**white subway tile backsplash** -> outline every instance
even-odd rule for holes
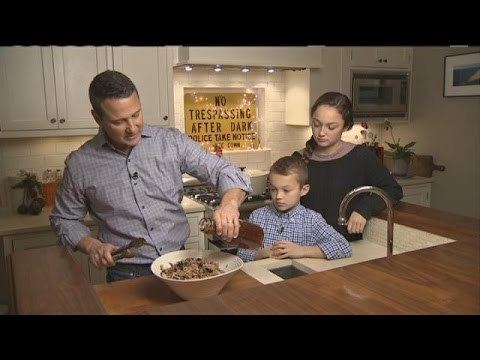
[[[30,154],[33,155],[40,155],[55,154],[56,150],[55,143],[50,141],[45,141],[42,139],[36,139],[31,141],[30,148]]]
[[[264,163],[266,160],[266,152],[263,152],[259,151],[257,152],[248,152],[247,155],[247,162],[252,163]]]
[[[14,140],[9,140],[5,141],[2,147],[3,149],[2,153],[2,157],[5,158],[20,156],[26,156],[30,154],[30,149],[28,145],[28,142],[22,139],[16,139]]]
[[[33,155],[31,156],[14,156],[2,159],[2,166],[6,171],[14,170],[38,168],[39,164],[44,164],[44,160],[45,156],[41,155]]]
[[[267,123],[276,122],[281,122],[283,125],[283,122],[284,112],[278,111],[265,111],[265,120]]]
[[[45,155],[45,163],[44,161],[45,167],[58,167],[62,168],[64,167],[64,163],[66,156],[65,154],[62,154],[58,155]]]
[[[271,111],[284,112],[285,110],[285,103],[280,101],[269,101],[271,102],[267,102],[265,108],[266,111]]]
[[[65,154],[67,155],[80,147],[80,144],[77,142],[60,142],[55,144],[57,154]]]

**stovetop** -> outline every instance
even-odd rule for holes
[[[190,198],[210,207],[215,208],[220,204],[221,198],[218,193],[208,186],[193,186],[189,187],[184,187],[184,195]],[[258,204],[257,208],[265,204],[270,202],[271,197],[269,193],[263,193],[265,194],[248,196],[244,201],[242,205],[244,207],[253,207]]]

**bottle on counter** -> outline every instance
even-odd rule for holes
[[[263,229],[259,226],[253,223],[240,219],[239,222],[239,233],[237,238],[233,238],[231,242],[225,242],[232,246],[235,246],[239,248],[250,249],[257,249],[261,247],[263,242],[264,234]],[[211,218],[202,218],[199,222],[199,229],[206,234],[216,234],[216,229],[215,220]]]

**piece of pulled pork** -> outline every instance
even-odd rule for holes
[[[183,280],[192,279],[201,279],[207,277],[209,277],[223,273],[224,271],[220,270],[218,263],[213,261],[200,258],[195,258],[191,257],[180,261],[174,264],[170,263],[171,267],[167,269],[161,268],[161,275],[173,279]]]

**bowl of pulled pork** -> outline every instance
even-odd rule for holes
[[[190,300],[204,298],[216,295],[221,291],[234,274],[242,268],[244,263],[239,257],[231,254],[218,251],[208,250],[197,250],[191,249],[171,252],[161,256],[154,261],[151,266],[152,272],[160,279],[168,285],[171,290],[184,300]]]

